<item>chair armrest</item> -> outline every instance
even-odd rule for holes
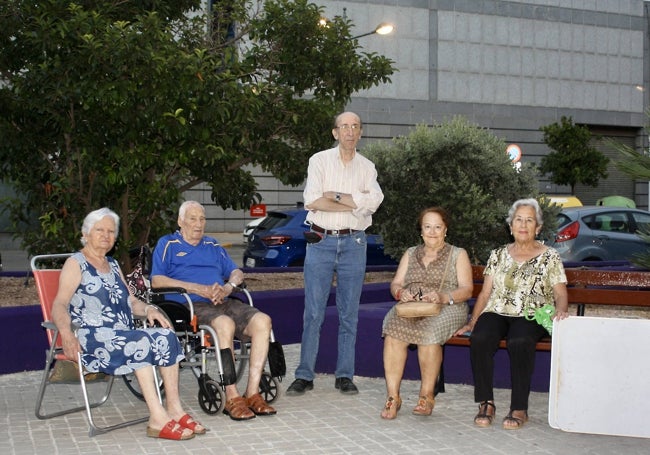
[[[41,321],[41,326],[46,329],[55,331],[59,332],[54,322],[52,321],[47,320],[42,322]],[[76,332],[79,328],[80,327],[71,322],[70,326],[71,330],[76,334]]]
[[[51,321],[43,321],[41,324],[42,327],[49,330],[56,330],[56,325]]]

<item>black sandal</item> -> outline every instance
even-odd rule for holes
[[[521,429],[524,425],[524,423],[528,421],[528,415],[526,410],[524,418],[518,418],[513,416],[513,411],[511,410],[507,416],[503,420],[503,429],[508,430],[516,430]],[[506,423],[511,423],[514,425],[506,425]]]
[[[479,427],[485,428],[490,426],[492,424],[496,410],[494,403],[488,401],[484,401],[479,404],[479,410],[478,414],[474,417],[474,424]],[[489,407],[493,408],[492,414],[488,414]],[[479,419],[486,419],[487,423],[483,422],[479,422]]]

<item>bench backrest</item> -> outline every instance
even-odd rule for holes
[[[615,305],[636,306],[650,306],[650,272],[572,269],[566,269],[568,288],[569,303],[580,304]],[[482,287],[484,266],[473,266],[474,291],[472,296],[477,297]]]

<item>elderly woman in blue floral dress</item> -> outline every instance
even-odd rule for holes
[[[114,247],[119,226],[119,216],[105,207],[87,214],[82,227],[82,249],[67,259],[61,271],[59,288],[53,304],[52,317],[60,333],[64,352],[69,359],[76,361],[80,353],[82,365],[88,372],[101,372],[113,375],[134,373],[139,383],[150,413],[147,431],[148,437],[183,440],[205,433],[206,429],[182,409],[178,389],[178,364],[184,357],[179,341],[166,318],[155,306],[146,304],[130,294],[119,266],[114,259],[105,255]],[[166,402],[164,407],[159,401],[152,366],[159,367],[165,390]],[[159,323],[160,328],[135,329],[133,321],[133,314],[146,316],[150,324]]]

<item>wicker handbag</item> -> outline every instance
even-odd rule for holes
[[[396,305],[396,312],[399,317],[406,318],[416,318],[436,316],[439,314],[442,309],[442,304],[430,302],[418,301],[414,301],[410,302],[403,302]]]
[[[441,312],[443,304],[441,303],[426,302],[421,300],[421,290],[417,300],[409,302],[401,302],[396,305],[396,315],[403,318],[416,318],[436,316]],[[453,251],[450,252],[443,276],[438,291],[440,292],[444,283],[449,267]]]

